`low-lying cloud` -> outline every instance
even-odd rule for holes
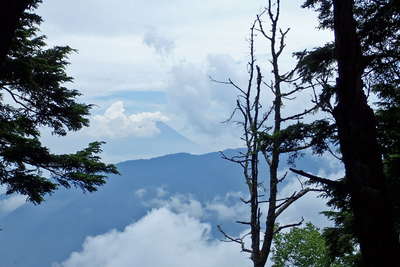
[[[189,194],[172,194],[163,187],[149,189],[139,189],[133,192],[136,197],[153,209],[141,219],[127,226],[122,231],[112,230],[104,234],[86,238],[81,251],[73,252],[63,263],[55,263],[52,267],[129,267],[133,266],[150,267],[156,266],[161,267],[187,267],[189,262],[191,267],[218,267],[223,266],[242,267],[251,266],[249,255],[241,252],[237,244],[222,242],[211,236],[211,225],[205,222],[213,216],[217,216],[220,222],[226,220],[232,222],[244,216],[248,216],[247,207],[238,199],[246,197],[240,192],[231,192],[221,197],[217,196],[213,199],[204,203]],[[325,201],[316,198],[316,194],[307,194],[286,211],[280,218],[279,222],[283,224],[297,222],[303,217],[306,221],[310,221],[320,227],[328,226],[328,220],[318,213],[327,209]],[[291,174],[289,183],[282,189],[279,197],[283,197],[301,189],[301,185]],[[336,169],[337,173],[330,172],[329,178],[339,175],[341,171]],[[247,239],[246,244],[250,245]]]
[[[239,199],[244,197],[241,192],[228,192],[224,197],[218,196],[204,203],[200,201],[190,194],[183,194],[179,193],[171,195],[165,188],[161,187],[155,189],[155,197],[151,197],[148,199],[143,199],[144,194],[148,190],[142,189],[137,189],[134,193],[137,198],[142,200],[143,205],[152,208],[166,208],[172,211],[180,214],[183,213],[195,218],[202,220],[206,220],[211,218],[215,218],[220,222],[232,222],[239,219],[241,220],[248,217],[248,207]]]
[[[128,226],[122,231],[113,230],[105,234],[86,238],[81,251],[72,253],[66,261],[52,266],[55,267],[129,267],[133,266],[150,267],[188,267],[219,267],[223,266],[240,267],[252,266],[247,255],[240,253],[240,249],[236,244],[222,242],[210,238],[210,232],[211,226],[185,214],[175,213],[165,208],[153,210],[140,220]]]

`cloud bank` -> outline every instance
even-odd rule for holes
[[[203,222],[213,216],[217,216],[219,220],[232,222],[248,215],[247,207],[240,204],[239,197],[244,197],[242,192],[231,192],[222,197],[217,197],[207,202],[201,202],[189,194],[172,194],[162,187],[149,190],[141,188],[133,192],[136,197],[153,209],[145,216],[139,220],[129,225],[122,231],[113,230],[104,234],[86,238],[81,251],[74,252],[63,262],[53,264],[53,267],[129,267],[133,266],[150,267],[187,267],[190,263],[190,267],[218,267],[222,266],[243,267],[252,266],[247,254],[240,253],[240,248],[235,244],[222,242],[213,238],[211,234],[211,225]],[[324,199],[317,198],[316,194],[309,193],[294,204],[280,217],[279,222],[283,224],[297,222],[304,216],[305,221],[310,221],[320,227],[328,226],[329,222],[319,212],[327,209]],[[290,174],[290,181],[281,191],[279,197],[283,197],[301,189],[301,184]],[[342,169],[332,169],[327,176],[331,178],[342,176]],[[325,175],[322,170],[318,174]]]
[[[153,210],[140,220],[128,226],[122,232],[113,230],[103,235],[87,238],[81,251],[72,253],[66,261],[53,265],[53,267],[129,267],[133,266],[150,267],[156,266],[161,267],[219,267],[223,266],[238,267],[247,267],[251,265],[246,255],[240,253],[240,248],[233,244],[210,239],[210,230],[211,226],[185,214],[177,214],[165,208]]]
[[[156,127],[156,122],[164,122],[168,121],[168,118],[160,112],[144,112],[127,115],[122,101],[117,101],[110,106],[104,113],[103,115],[95,115],[91,122],[91,126],[88,130],[89,134],[96,137],[104,137],[117,138],[130,136],[137,137],[151,137],[160,133],[160,130]]]

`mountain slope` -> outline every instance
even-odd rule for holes
[[[81,149],[91,142],[97,140],[107,142],[103,147],[104,152],[103,157],[106,161],[113,162],[119,162],[126,159],[134,159],[149,158],[168,154],[184,152],[197,153],[203,152],[202,147],[179,133],[163,122],[155,122],[156,126],[159,130],[158,134],[151,136],[136,136],[110,137],[104,136],[100,133],[93,134],[84,131],[74,132],[62,137],[52,135],[50,131],[43,131],[42,142],[55,153],[71,153]]]
[[[201,147],[179,133],[163,122],[156,122],[156,125],[160,132],[157,135],[149,137],[141,137],[133,138],[129,136],[121,138],[115,138],[111,140],[105,139],[106,143],[104,147],[104,151],[107,151],[107,154],[116,155],[120,158],[129,158],[133,159],[140,158],[146,158],[168,154],[184,152],[198,153],[202,151]]]
[[[158,203],[167,203],[171,197],[182,195],[206,205],[213,202],[216,198],[223,199],[229,192],[245,192],[245,184],[241,175],[242,171],[239,166],[222,159],[219,153],[212,153],[201,155],[193,155],[185,153],[180,153],[151,159],[127,161],[117,164],[122,175],[110,177],[108,183],[92,194],[83,194],[78,190],[60,190],[46,200],[43,205],[35,206],[27,204],[0,218],[0,225],[3,230],[0,234],[0,242],[4,245],[0,252],[0,266],[33,267],[50,267],[52,262],[59,262],[67,258],[71,252],[79,250],[86,237],[101,234],[115,228],[121,230],[127,225],[142,217],[153,207],[157,207]],[[206,220],[213,225],[224,223],[230,232],[236,232],[240,230],[233,220],[223,221],[216,214],[210,215]],[[313,171],[318,166],[316,162],[308,159],[298,166]],[[238,151],[232,150],[225,153],[232,154]],[[230,210],[239,207],[232,204]],[[239,202],[239,197],[235,196],[234,201]],[[265,169],[261,174],[265,176]]]

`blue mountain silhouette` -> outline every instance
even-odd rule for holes
[[[0,234],[0,241],[3,245],[0,251],[1,266],[14,267],[50,267],[52,262],[59,262],[67,258],[71,252],[80,250],[85,237],[102,234],[112,229],[121,229],[145,215],[149,208],[145,203],[155,196],[156,188],[162,188],[172,194],[189,194],[194,198],[203,203],[210,201],[217,196],[223,196],[229,192],[246,192],[246,186],[242,177],[242,170],[238,165],[222,159],[219,153],[211,153],[200,155],[194,155],[186,153],[179,153],[150,159],[126,161],[116,164],[122,175],[109,177],[108,183],[100,188],[97,193],[83,194],[77,189],[67,190],[61,189],[54,194],[48,197],[44,203],[38,206],[27,204],[0,218],[0,226],[3,230]],[[310,158],[306,158],[299,163],[299,167],[314,171],[320,164]],[[150,193],[142,198],[138,198],[134,193],[141,189]],[[240,230],[232,221],[232,225],[227,225],[228,229],[234,232]],[[207,218],[212,225],[219,223],[217,218]],[[229,150],[224,153],[233,155],[239,150]],[[262,175],[266,174],[264,169]]]

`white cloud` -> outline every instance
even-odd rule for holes
[[[175,44],[173,40],[160,33],[156,28],[150,27],[145,33],[143,37],[143,42],[148,46],[154,49],[155,49],[156,53],[162,56],[167,56],[172,52],[175,47]]]
[[[168,120],[168,118],[160,112],[145,112],[127,115],[124,108],[124,103],[121,101],[117,101],[108,108],[103,115],[95,115],[91,122],[91,127],[87,130],[90,135],[97,137],[106,137],[115,138],[131,136],[138,137],[150,137],[159,134],[160,132],[156,125],[158,121],[164,122]]]
[[[229,221],[230,220],[238,220],[238,212],[241,208],[242,210],[243,205],[239,205],[229,206],[223,203],[219,203],[213,202],[206,205],[207,210],[215,212],[217,215],[219,220]],[[245,209],[246,213],[247,209]]]
[[[240,220],[241,221],[246,221],[249,216],[249,206],[243,203],[241,199],[247,199],[242,192],[228,192],[223,198],[219,197],[216,197],[205,205],[205,210],[208,212],[215,213],[218,219],[222,221],[232,222]]]
[[[191,195],[177,194],[172,196],[167,199],[157,198],[153,199],[148,202],[148,205],[159,208],[162,207],[167,208],[172,211],[178,213],[183,213],[187,214],[192,217],[200,219],[205,216],[205,212],[203,206],[201,202],[195,199]],[[165,196],[167,194],[166,191],[163,191]]]
[[[202,144],[206,144],[214,150],[237,146],[241,143],[237,131],[236,127],[231,124],[223,124],[222,122],[228,119],[234,108],[237,92],[233,87],[210,81],[209,75],[215,79],[226,80],[231,77],[234,80],[240,80],[242,70],[246,68],[239,62],[227,55],[214,55],[208,57],[206,61],[201,66],[188,62],[182,62],[174,66],[170,72],[171,78],[168,87],[166,91],[168,103],[166,112],[171,119],[171,124],[188,136]]]
[[[148,191],[144,188],[143,188],[136,190],[134,193],[134,195],[138,198],[143,198],[147,192]]]
[[[210,239],[210,225],[203,223],[185,214],[178,214],[164,208],[153,210],[139,221],[128,226],[122,232],[114,230],[102,235],[87,238],[84,243],[82,251],[72,253],[64,263],[52,265],[60,267],[128,267],[134,266],[149,267],[188,267],[219,267],[223,266],[240,267],[252,266],[248,256],[240,253],[240,248],[233,244]]]
[[[17,209],[26,203],[26,196],[20,195],[13,195],[9,197],[1,200],[0,201],[0,213],[8,213],[13,211]]]
[[[160,187],[156,188],[156,196],[159,198],[161,198],[167,195],[168,194],[168,190],[167,192],[164,187]]]
[[[5,194],[6,194],[7,190],[7,186],[4,185],[0,185],[0,195]]]
[[[162,187],[157,187],[155,193],[155,198],[143,201],[143,205],[152,208],[160,208],[165,207],[177,213],[184,213],[198,219],[208,219],[212,217],[217,219],[218,221],[227,222],[232,222],[236,220],[246,220],[248,217],[248,206],[243,203],[239,198],[243,198],[243,194],[240,192],[228,192],[224,197],[217,196],[213,199],[205,203],[198,200],[190,194],[182,194],[180,193],[172,195]]]

